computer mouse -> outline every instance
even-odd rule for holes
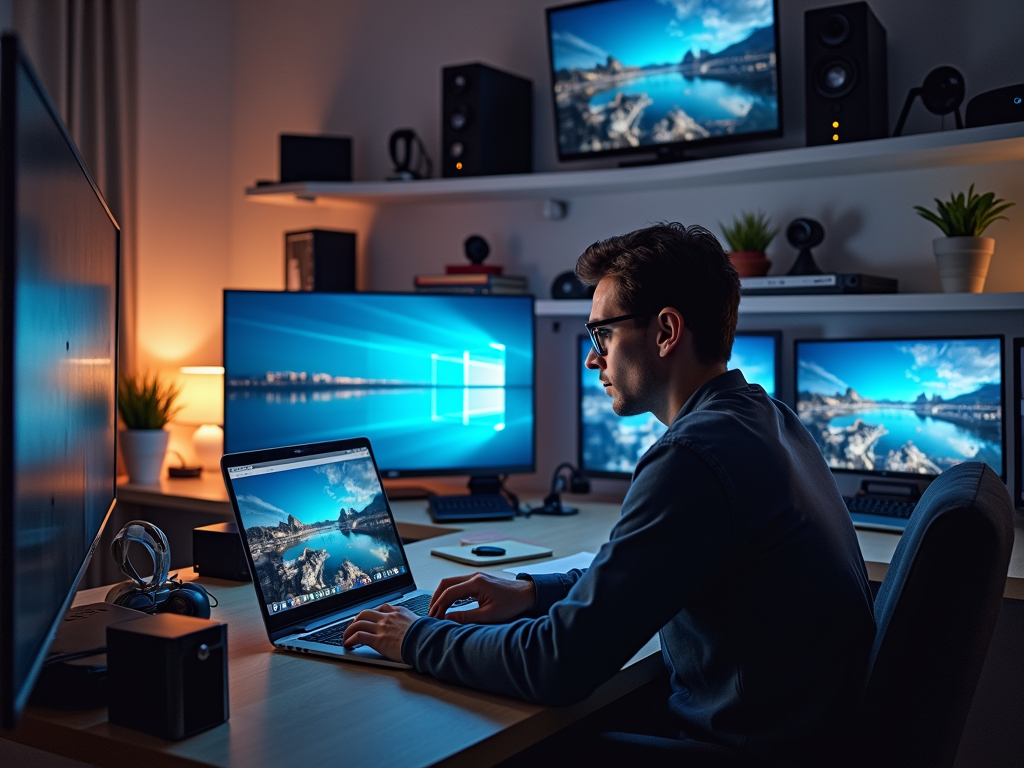
[[[473,548],[470,553],[480,556],[500,556],[506,554],[506,549],[496,546],[482,545]]]

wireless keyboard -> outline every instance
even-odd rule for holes
[[[461,495],[429,496],[429,510],[434,522],[512,519],[515,515],[515,510],[502,494],[469,494]]]
[[[916,501],[896,500],[865,496],[843,497],[849,511],[853,513],[876,515],[904,520],[909,519],[916,506]]]

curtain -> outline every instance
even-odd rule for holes
[[[32,63],[60,113],[71,136],[121,228],[121,258],[118,356],[120,372],[133,371],[135,360],[136,299],[136,216],[138,19],[137,0],[14,0],[12,22]]]

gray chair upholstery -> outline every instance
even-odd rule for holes
[[[927,488],[915,510],[897,548],[874,604],[877,632],[870,660],[868,678],[858,719],[853,756],[856,765],[952,767],[999,612],[1013,541],[1013,504],[1001,479],[984,464],[969,461],[946,470]]]

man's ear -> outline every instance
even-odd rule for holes
[[[672,307],[665,307],[658,315],[655,321],[657,325],[656,339],[659,349],[659,355],[664,358],[679,344],[686,328],[683,317],[679,311]]]

